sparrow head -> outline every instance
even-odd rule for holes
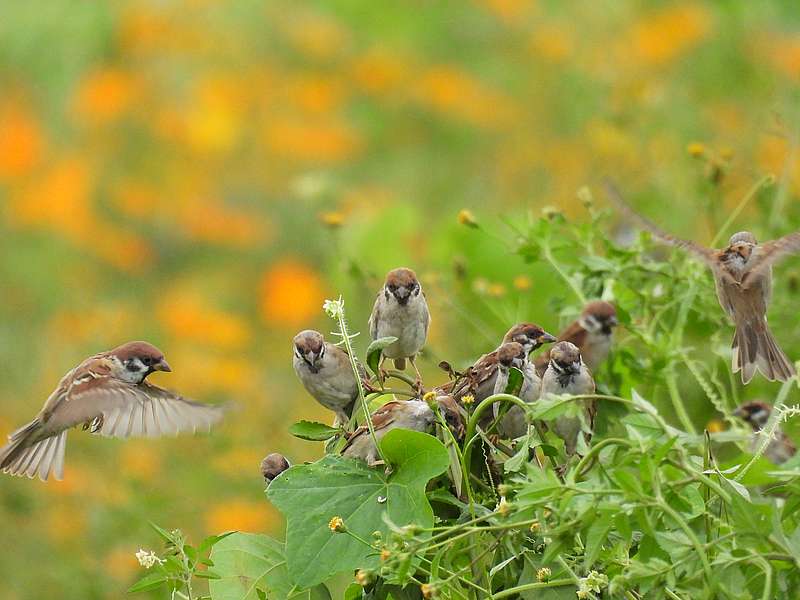
[[[407,268],[397,268],[392,270],[387,274],[384,287],[384,294],[387,301],[392,297],[402,306],[405,306],[411,297],[417,297],[421,292],[421,286],[414,271]]]
[[[609,302],[601,301],[593,301],[586,304],[581,314],[580,323],[583,328],[590,332],[601,332],[606,335],[611,335],[613,329],[618,323],[615,306]]]
[[[751,426],[754,431],[759,431],[765,427],[770,417],[772,407],[768,404],[761,401],[753,401],[740,405],[733,413],[734,416],[741,418]]]
[[[499,347],[497,351],[497,358],[498,364],[506,368],[512,367],[521,368],[524,364],[527,357],[527,354],[522,344],[515,342],[506,342]]]
[[[511,328],[506,334],[503,339],[503,343],[514,342],[521,344],[527,354],[547,343],[555,342],[556,338],[543,330],[540,326],[532,323],[519,323]]]
[[[304,330],[297,334],[293,339],[294,353],[295,357],[301,360],[309,369],[313,373],[318,373],[320,366],[318,363],[323,357],[325,353],[325,340],[321,333],[313,330]]]
[[[290,467],[291,464],[286,457],[278,453],[271,453],[263,459],[260,466],[260,470],[266,482],[269,483]]]
[[[448,427],[457,439],[461,439],[465,432],[464,420],[460,406],[451,395],[441,395],[436,397],[436,402],[443,416]]]
[[[554,345],[550,352],[550,368],[553,368],[559,375],[574,374],[580,371],[582,364],[582,360],[579,348],[570,342],[562,341]]]
[[[121,345],[108,353],[118,361],[121,367],[120,378],[135,383],[140,383],[150,374],[155,371],[171,372],[171,368],[164,358],[164,354],[156,347],[144,341],[134,341]]]
[[[728,246],[723,254],[729,259],[737,259],[747,263],[757,242],[755,237],[751,232],[744,231],[736,233],[730,238]]]

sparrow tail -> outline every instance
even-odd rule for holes
[[[405,370],[406,366],[406,359],[404,358],[393,359],[393,361],[396,369],[401,371]]]
[[[32,478],[37,475],[42,481],[46,481],[51,471],[57,480],[63,480],[65,450],[67,430],[52,436],[40,439],[42,425],[38,418],[9,435],[9,443],[0,450],[0,470],[11,475]]]
[[[795,369],[792,363],[780,348],[774,338],[765,321],[738,323],[732,345],[733,350],[732,369],[734,373],[741,370],[743,383],[748,383],[754,375],[756,370],[760,370],[769,381],[787,381],[795,375]]]

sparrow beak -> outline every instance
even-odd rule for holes
[[[544,333],[538,337],[536,341],[539,345],[556,342],[558,338],[548,333]]]
[[[574,373],[578,373],[580,371],[581,367],[581,362],[579,361],[574,361],[571,366]]]
[[[409,290],[404,287],[399,287],[394,291],[394,295],[400,305],[406,305],[409,299],[410,295]]]
[[[170,366],[165,359],[161,359],[161,360],[153,365],[153,369],[157,371],[171,372],[172,370]]]
[[[607,324],[611,327],[617,326],[618,324],[618,320],[616,316],[612,316],[607,319]]]

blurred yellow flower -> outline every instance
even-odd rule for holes
[[[726,430],[726,426],[724,422],[718,419],[713,419],[707,423],[705,429],[710,433],[718,433]]]
[[[265,139],[270,151],[280,156],[287,156],[299,160],[333,162],[343,161],[357,153],[361,146],[360,134],[342,120],[331,117],[312,119],[288,118],[277,118],[269,120],[266,126]]]
[[[529,0],[476,0],[476,4],[482,6],[503,21],[510,24],[520,22],[521,18],[535,5]]]
[[[44,136],[34,115],[20,103],[12,100],[6,100],[0,107],[0,180],[28,174],[39,163],[44,147]]]
[[[688,154],[694,157],[700,157],[704,155],[706,151],[705,145],[700,142],[692,142],[687,145],[687,150]]]
[[[111,549],[103,559],[104,570],[113,578],[118,581],[125,582],[130,580],[133,575],[139,571],[140,566],[131,547],[121,545]]]
[[[234,530],[248,532],[266,532],[273,528],[277,522],[278,518],[271,506],[262,500],[258,502],[235,498],[212,505],[205,515],[205,527],[208,532],[222,532]]]
[[[333,228],[338,228],[342,226],[345,221],[345,217],[343,213],[338,211],[326,211],[319,214],[319,219],[321,223],[328,227]]]
[[[157,448],[148,440],[130,440],[121,448],[118,460],[121,475],[125,477],[130,477],[142,480],[151,480],[159,473],[161,466],[161,459]]]
[[[474,214],[469,209],[463,209],[459,211],[457,216],[457,220],[459,224],[474,228],[478,228],[478,223],[476,219]]]
[[[520,291],[526,291],[530,289],[532,285],[531,279],[525,275],[519,275],[514,278],[513,283],[514,288]]]
[[[325,297],[322,282],[318,274],[305,264],[294,259],[288,258],[280,260],[270,267],[262,278],[260,289],[262,317],[269,323],[293,328],[304,324],[320,314],[320,308]]]
[[[712,28],[712,16],[708,9],[700,4],[677,3],[645,17],[635,25],[632,34],[632,48],[636,56],[646,63],[653,65],[667,64],[678,57],[705,38]]]
[[[389,53],[381,49],[374,49],[355,58],[351,66],[352,78],[358,87],[368,94],[379,95],[397,91],[404,83],[412,69],[411,65],[400,57]]]
[[[571,29],[569,27],[560,25],[544,23],[535,28],[531,36],[529,42],[529,47],[534,58],[543,58],[554,63],[559,63],[569,58],[574,52],[574,43]]]

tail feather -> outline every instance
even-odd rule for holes
[[[758,369],[769,381],[787,381],[795,375],[795,369],[792,363],[780,348],[771,333],[765,321],[753,323],[738,323],[732,345],[733,350],[732,369],[734,373],[741,370],[743,383],[748,383]]]
[[[63,431],[55,435],[41,439],[37,439],[41,434],[41,422],[37,419],[19,429],[9,436],[9,443],[0,450],[0,470],[11,475],[32,478],[38,474],[41,480],[46,481],[52,471],[56,480],[61,480],[63,476],[66,439],[67,432]]]

